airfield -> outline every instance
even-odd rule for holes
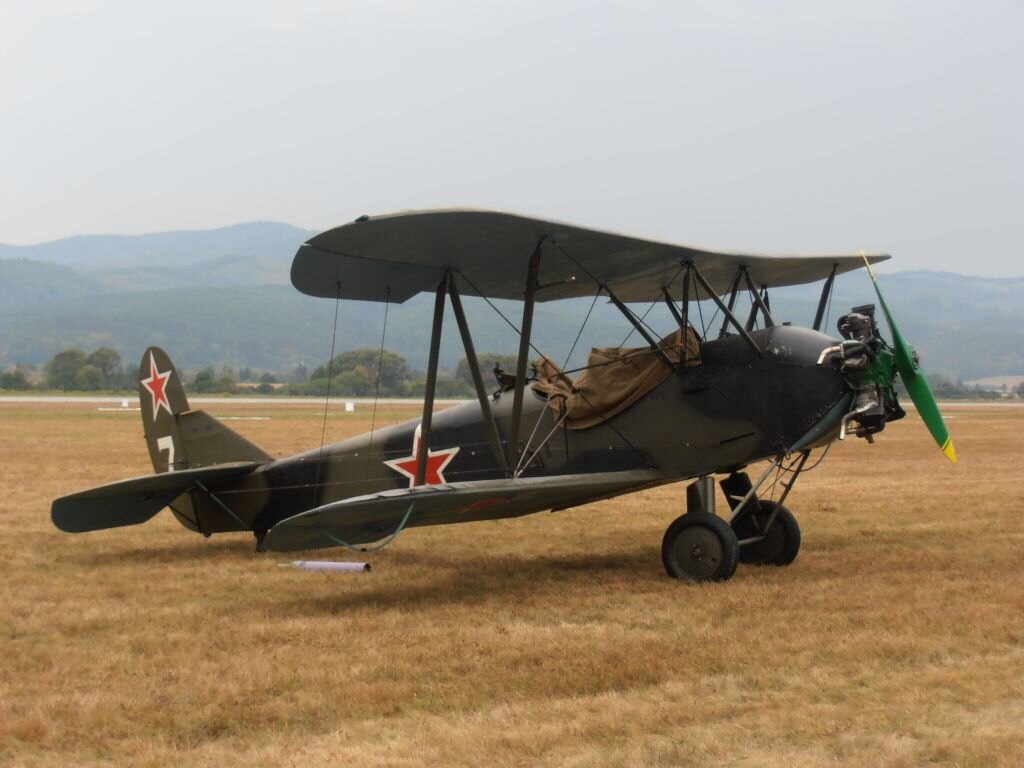
[[[803,549],[788,569],[741,567],[731,582],[694,586],[667,579],[658,553],[665,526],[684,510],[684,485],[671,486],[571,510],[507,521],[407,530],[386,550],[366,555],[326,549],[307,557],[369,561],[368,574],[312,573],[281,566],[295,557],[255,553],[248,534],[203,537],[184,530],[165,512],[143,526],[75,536],[60,533],[49,522],[50,501],[60,495],[150,471],[139,414],[111,402],[0,401],[0,523],[2,611],[0,617],[0,765],[263,766],[722,766],[1020,766],[1024,760],[1024,406],[943,405],[961,462],[949,465],[915,416],[889,425],[873,446],[855,438],[834,446],[824,464],[803,476],[787,502],[803,527]],[[228,400],[201,406],[277,457],[319,445],[323,403]],[[350,414],[335,400],[327,424],[328,442],[369,429],[372,409],[362,402]],[[417,416],[415,404],[382,402],[376,412],[378,427]]]

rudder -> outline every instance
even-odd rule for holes
[[[184,447],[176,416],[189,410],[189,406],[179,374],[167,354],[158,347],[149,347],[143,354],[138,373],[140,406],[146,441],[155,473],[161,473],[187,468]]]

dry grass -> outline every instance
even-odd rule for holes
[[[961,464],[949,467],[915,419],[892,425],[874,447],[857,441],[837,446],[822,467],[802,479],[789,503],[802,523],[805,548],[789,569],[741,568],[730,583],[691,587],[665,578],[657,551],[663,530],[684,504],[680,485],[563,513],[492,523],[407,531],[391,548],[371,556],[375,571],[365,576],[306,573],[276,566],[290,557],[253,555],[251,538],[228,535],[206,540],[180,529],[166,513],[142,527],[78,536],[62,535],[48,523],[49,501],[65,493],[149,470],[137,414],[97,412],[95,405],[0,405],[0,543],[3,553],[0,690],[0,762],[6,765],[401,766],[469,765],[1014,766],[1024,764],[1024,536],[1021,456],[1024,445],[1024,408],[949,408]],[[271,421],[234,421],[231,425],[276,454],[317,445],[320,425],[317,407],[281,404],[210,406],[214,415],[271,415]],[[328,433],[335,438],[367,428],[365,414],[334,417]],[[388,407],[388,421],[411,414],[408,408]]]

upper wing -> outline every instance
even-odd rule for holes
[[[718,293],[726,293],[738,268],[746,267],[755,285],[773,287],[813,282],[828,277],[834,268],[837,274],[865,266],[862,255],[783,255],[773,256],[703,250],[499,212],[464,210],[427,210],[364,218],[316,235],[300,248],[292,264],[291,277],[294,286],[306,294],[331,298],[402,302],[422,291],[434,291],[447,269],[464,277],[460,289],[464,294],[509,299],[522,299],[528,262],[539,242],[543,240],[537,301],[593,296],[598,283],[606,285],[623,301],[650,301],[680,277],[681,265],[691,260]],[[867,256],[872,263],[890,258],[882,253]]]
[[[474,481],[400,489],[346,499],[309,510],[279,522],[268,533],[264,543],[270,550],[293,551],[364,543],[378,540],[393,533],[407,514],[409,527],[511,517],[554,508],[566,508],[664,482],[665,478],[649,469],[594,474]]]

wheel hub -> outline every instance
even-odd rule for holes
[[[681,532],[676,547],[679,558],[686,572],[699,581],[709,577],[717,568],[722,556],[722,546],[713,532],[701,526],[694,526]]]

